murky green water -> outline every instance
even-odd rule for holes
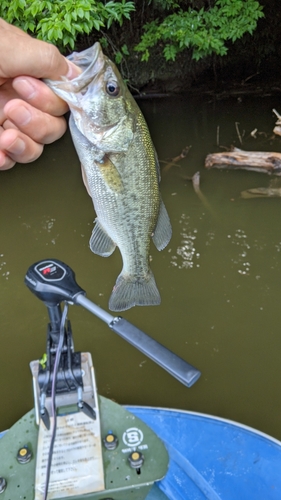
[[[280,312],[281,284],[281,199],[241,200],[240,191],[249,188],[269,185],[269,176],[245,171],[204,170],[205,155],[216,150],[218,125],[220,144],[228,146],[234,141],[239,146],[235,123],[239,121],[239,129],[247,137],[254,128],[270,133],[275,121],[271,111],[273,107],[281,109],[277,98],[245,98],[241,103],[236,99],[214,102],[210,99],[190,97],[141,102],[160,159],[177,156],[186,145],[193,146],[186,159],[162,175],[162,193],[173,224],[173,237],[166,250],[160,253],[151,245],[152,266],[162,297],[162,305],[158,307],[137,308],[124,312],[123,316],[201,370],[203,376],[191,389],[187,389],[109,330],[107,326],[82,308],[71,307],[69,315],[72,323],[76,350],[90,351],[93,356],[100,393],[123,403],[173,407],[204,412],[239,421],[281,438],[280,412],[281,348]],[[75,270],[78,283],[85,289],[90,299],[106,309],[111,289],[121,268],[121,259],[118,251],[110,258],[104,259],[91,253],[88,247],[94,214],[91,201],[82,183],[79,165],[70,137],[66,135],[57,143],[46,148],[43,157],[33,164],[18,167],[0,174],[0,259],[1,339],[0,360],[1,396],[0,429],[7,428],[33,405],[29,361],[38,358],[45,350],[47,313],[43,304],[30,293],[23,283],[25,272],[32,263],[45,258],[60,258]],[[201,189],[207,201],[206,205],[198,198],[186,177],[199,170],[201,174]],[[262,149],[281,150],[277,143],[267,142]],[[251,137],[243,146],[254,149],[259,147]]]

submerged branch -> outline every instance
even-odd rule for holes
[[[191,147],[192,146],[186,146],[179,155],[178,155],[174,157],[169,161],[168,162],[161,160],[160,159],[160,163],[164,163],[166,164],[164,168],[162,170],[163,173],[167,173],[168,170],[173,166],[178,166],[177,164],[178,162],[186,157]]]

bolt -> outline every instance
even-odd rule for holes
[[[17,457],[18,462],[22,464],[26,464],[27,463],[31,460],[32,454],[28,447],[26,446],[24,446],[18,450]]]
[[[144,462],[144,457],[141,453],[137,451],[133,451],[128,457],[128,460],[131,467],[135,469],[140,469]]]
[[[104,445],[108,450],[112,450],[116,449],[116,448],[118,444],[118,439],[113,433],[109,432],[105,437],[103,440]]]
[[[4,492],[7,486],[7,482],[5,478],[1,477],[0,478],[0,494]]]

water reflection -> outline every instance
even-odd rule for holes
[[[191,225],[190,216],[182,214],[179,221],[179,225],[181,225],[180,231],[180,235],[182,239],[181,242],[176,251],[176,255],[172,255],[170,262],[172,266],[176,266],[180,269],[189,269],[195,267],[201,267],[198,261],[200,257],[200,253],[196,249],[196,239],[198,230],[195,228],[192,229],[190,226]]]
[[[0,272],[2,277],[7,280],[9,279],[10,271],[7,270],[6,266],[7,264],[4,258],[4,254],[0,254]]]
[[[245,258],[248,256],[248,252],[251,247],[250,247],[246,233],[243,229],[237,229],[233,236],[229,234],[227,237],[231,240],[231,244],[238,246],[238,257],[230,259],[234,265],[238,267],[237,271],[239,274],[247,276],[250,274],[250,269],[251,263]]]

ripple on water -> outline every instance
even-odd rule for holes
[[[176,250],[176,254],[171,256],[171,265],[179,268],[180,269],[187,269],[195,267],[200,267],[198,261],[200,257],[200,253],[196,249],[196,242],[198,230],[195,228],[190,228],[190,217],[183,213],[180,218],[179,223],[182,227],[180,232],[181,240],[180,244]]]

